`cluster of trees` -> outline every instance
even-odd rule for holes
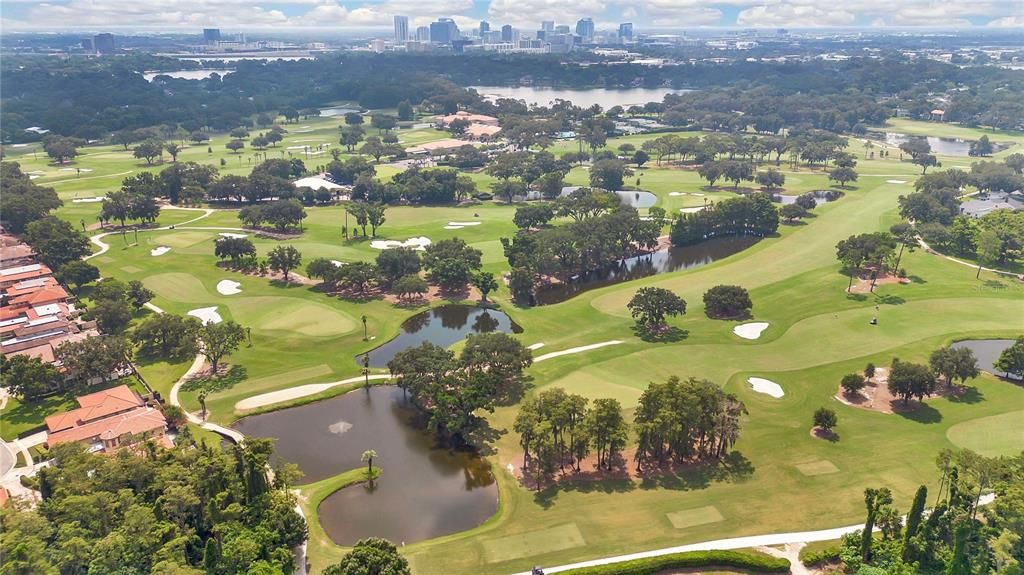
[[[678,246],[692,245],[716,237],[743,235],[750,235],[762,237],[776,233],[779,225],[779,210],[772,201],[770,196],[764,193],[755,193],[743,197],[729,198],[711,205],[700,211],[681,214],[673,221],[670,234],[673,245]]]
[[[995,369],[1002,372],[1008,376],[1013,376],[1020,379],[1024,377],[1024,336],[1020,336],[1015,339],[1013,344],[1002,352],[1000,356],[994,364]]]
[[[781,165],[782,157],[787,155],[791,165],[802,159],[809,164],[828,167],[830,161],[834,161],[836,166],[849,163],[851,156],[843,150],[849,145],[847,139],[825,130],[806,129],[790,131],[786,136],[711,133],[703,135],[685,136],[670,134],[645,141],[640,148],[650,153],[659,165],[666,161],[697,164],[702,168],[701,176],[713,186],[715,181],[723,177],[727,181],[750,180],[755,166],[773,160],[776,166]]]
[[[561,193],[565,175],[571,170],[570,159],[565,156],[558,158],[546,150],[535,153],[527,151],[514,151],[495,155],[485,169],[486,173],[498,179],[492,186],[495,195],[510,203],[517,197],[525,196],[530,188],[535,188],[544,198],[553,199]]]
[[[1024,456],[987,458],[969,450],[951,451],[947,449],[940,452],[935,461],[941,475],[933,508],[927,508],[929,491],[923,484],[917,491],[905,519],[895,507],[893,493],[887,488],[869,488],[865,490],[866,519],[864,530],[844,536],[838,554],[845,571],[861,574],[912,575],[920,574],[972,575],[980,573],[1006,575],[1019,573],[1024,562],[1024,549],[1020,544],[1020,528],[1024,515]],[[983,507],[979,505],[982,494],[993,491],[998,495],[994,503]],[[881,532],[881,537],[873,536],[876,530]]]
[[[480,426],[481,420],[475,412],[484,411],[492,412],[497,405],[513,403],[519,399],[531,379],[522,372],[532,364],[532,353],[517,340],[503,333],[471,334],[458,357],[452,352],[428,342],[398,353],[388,364],[390,372],[412,403],[425,417],[429,428],[444,440],[456,446],[466,443],[471,433]]]
[[[98,327],[102,333],[114,335],[123,333],[128,327],[135,313],[154,297],[154,293],[150,290],[139,280],[131,280],[127,284],[114,278],[108,278],[95,286],[89,296],[91,303],[87,310],[86,315],[96,321]]]
[[[729,451],[739,438],[741,416],[746,415],[746,407],[734,395],[726,393],[714,382],[692,378],[682,380],[674,376],[664,383],[651,383],[640,397],[634,418],[634,427],[637,438],[636,462],[638,471],[645,466],[719,459]]]
[[[970,185],[975,186],[982,194],[1007,193],[1024,188],[1024,154],[1012,154],[1003,162],[980,162],[973,164],[970,172],[953,169],[924,175],[915,182],[915,192],[899,198],[900,214],[908,220],[913,221],[922,238],[933,248],[962,256],[976,258],[980,265],[1014,265],[1024,254],[1024,213],[1005,209],[993,210],[977,218],[960,213],[960,196],[964,187]]]
[[[603,267],[657,246],[662,222],[651,220],[642,220],[635,209],[620,205],[617,195],[599,190],[581,188],[551,204],[533,204],[519,209],[514,217],[521,230],[512,238],[501,238],[505,256],[513,270],[513,279],[522,278],[522,283],[513,280],[513,293],[519,300],[528,301],[534,285],[544,276],[566,277]],[[545,226],[555,215],[569,216],[573,221],[560,226],[550,227]]]
[[[0,178],[3,182],[4,208],[0,214],[0,221],[8,231],[18,234],[23,233],[29,223],[41,219],[51,211],[64,205],[53,188],[40,186],[33,182],[29,176],[21,171],[18,162],[0,162]]]
[[[836,248],[837,258],[850,278],[848,290],[852,287],[853,279],[865,269],[870,269],[872,281],[885,274],[886,269],[898,269],[898,261],[896,257],[896,248],[898,243],[903,243],[896,236],[889,232],[874,232],[855,235],[837,243]]]
[[[752,304],[748,291],[744,287],[732,285],[717,285],[707,290],[702,297],[705,308],[705,313],[708,317],[716,319],[740,319],[749,317]]]
[[[656,332],[667,327],[666,318],[686,314],[686,301],[666,288],[650,287],[643,287],[638,290],[631,299],[627,306],[638,327],[649,332]]]
[[[122,451],[113,456],[89,453],[86,446],[74,442],[53,446],[51,465],[40,470],[34,481],[43,499],[33,510],[9,504],[0,509],[0,522],[4,527],[0,540],[5,550],[2,562],[4,571],[48,575],[85,572],[101,575],[129,572],[175,575],[283,575],[292,572],[295,557],[291,549],[306,539],[306,523],[295,510],[295,498],[287,489],[298,473],[290,468],[277,469],[272,482],[268,477],[268,462],[273,449],[271,440],[251,438],[241,445],[224,450],[195,442],[186,428],[179,433],[174,449],[164,449],[148,441],[138,454]]]
[[[100,218],[104,221],[118,220],[123,228],[127,220],[137,220],[143,223],[154,223],[160,213],[160,207],[155,198],[130,188],[110,192],[102,202],[100,213]]]
[[[628,424],[623,415],[620,403],[614,399],[606,398],[594,400],[593,404],[584,396],[566,393],[563,388],[551,388],[523,401],[512,428],[520,437],[520,444],[524,451],[524,468],[536,476],[539,489],[542,478],[550,476],[558,469],[564,472],[566,465],[580,473],[582,461],[592,453],[596,453],[596,469],[608,469],[622,465],[621,451],[628,441]]]
[[[252,228],[259,228],[267,223],[281,233],[291,227],[299,226],[301,230],[301,221],[307,217],[305,209],[299,201],[294,199],[279,199],[259,204],[246,206],[238,211],[238,219],[246,226]]]
[[[25,401],[34,402],[54,393],[64,391],[79,394],[88,389],[92,384],[117,378],[129,372],[131,367],[132,346],[125,338],[117,336],[98,336],[86,340],[64,343],[56,349],[55,356],[61,363],[63,371],[58,370],[52,363],[42,362],[39,358],[23,356],[4,357],[0,362],[0,373],[12,393]]]

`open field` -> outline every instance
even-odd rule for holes
[[[1000,432],[1024,413],[1024,389],[986,374],[968,383],[973,390],[958,398],[933,398],[915,412],[889,415],[848,407],[833,399],[840,377],[867,364],[888,365],[893,357],[921,362],[937,347],[967,337],[1011,337],[1024,332],[1024,283],[986,273],[976,280],[974,270],[919,251],[903,256],[912,283],[879,286],[875,295],[850,296],[835,257],[835,243],[851,234],[881,230],[898,221],[896,198],[910,191],[920,169],[899,160],[864,160],[862,150],[852,143],[861,179],[838,201],[820,206],[805,225],[789,226],[745,251],[701,268],[656,276],[586,292],[564,303],[532,309],[513,306],[503,286],[494,298],[523,329],[523,343],[545,343],[543,353],[617,339],[625,343],[538,363],[530,370],[537,390],[558,386],[591,398],[616,397],[628,408],[627,419],[646,385],[673,375],[710,378],[743,400],[749,412],[734,454],[717,470],[689,469],[647,480],[613,479],[568,484],[538,492],[521,487],[504,469],[519,455],[518,438],[510,430],[517,408],[500,408],[488,421],[502,433],[492,459],[502,499],[497,515],[476,529],[404,547],[417,573],[501,573],[724,537],[831,527],[860,521],[864,486],[889,486],[904,510],[920,482],[935,483],[934,456],[940,448],[966,446],[991,455],[1019,450],[1024,439]],[[381,301],[355,302],[329,297],[307,286],[287,285],[218,268],[212,250],[217,228],[240,227],[234,210],[223,210],[177,230],[141,232],[138,246],[126,247],[116,235],[107,239],[112,249],[94,261],[107,277],[142,280],[157,294],[153,303],[173,314],[216,305],[220,314],[252,329],[252,344],[228,358],[246,372],[207,399],[213,422],[231,423],[236,401],[259,393],[359,375],[354,357],[395,335],[402,320],[416,312]],[[392,207],[379,234],[386,239],[461,237],[484,252],[485,270],[506,270],[499,237],[512,235],[514,208],[488,203],[465,208]],[[95,216],[99,204],[72,204],[73,195],[100,195],[115,188],[126,170],[148,169],[110,147],[89,148],[73,165],[94,166],[96,179],[49,175],[36,181],[57,187],[66,203],[59,215],[75,222]],[[687,335],[675,343],[647,343],[634,336],[626,304],[640,286],[668,287],[688,301],[687,314],[671,322]],[[320,256],[345,261],[369,260],[378,253],[363,241],[343,241],[344,211],[339,207],[309,209],[302,236],[288,242],[302,251],[304,261]],[[641,170],[641,187],[655,193],[668,212],[733,195],[726,186],[706,191],[694,171],[649,164]],[[750,289],[754,320],[771,324],[759,340],[742,340],[731,332],[736,322],[707,319],[700,300],[706,289],[725,282]],[[839,442],[818,441],[809,434],[812,412],[823,405],[837,410]],[[824,173],[803,167],[794,172],[784,163],[787,194],[829,187]],[[165,393],[190,362],[141,366],[150,384]],[[225,151],[217,137],[209,159],[205,146],[178,159],[229,160],[222,173],[247,173],[249,166]],[[345,551],[311,530],[310,555],[316,573]],[[338,120],[300,120],[315,131],[288,135],[281,148],[318,136],[334,142]],[[769,378],[786,390],[781,400],[754,392],[745,381],[751,376]],[[223,297],[214,287],[223,278],[239,282],[243,293]],[[934,124],[899,122],[893,129],[929,133]],[[46,167],[29,153],[18,158],[25,172]],[[444,231],[447,221],[481,221],[483,225]],[[586,170],[576,167],[567,178],[570,183],[586,183]],[[197,213],[165,210],[161,218],[190,219]],[[261,256],[281,242],[256,238]],[[360,316],[367,315],[371,342],[362,341]],[[996,141],[1024,142],[1021,135],[989,135]],[[181,394],[187,408],[198,409],[193,392]],[[149,250],[162,244],[172,249],[155,258]],[[436,137],[426,133],[399,137]]]

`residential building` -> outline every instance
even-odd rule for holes
[[[486,115],[469,113],[465,111],[459,111],[453,114],[438,117],[437,122],[438,126],[442,128],[446,127],[452,122],[458,120],[463,120],[472,124],[481,124],[491,126],[498,126],[499,122],[498,118]]]
[[[111,452],[135,443],[139,437],[152,438],[170,448],[171,443],[166,434],[167,420],[159,409],[148,405],[142,397],[125,385],[77,397],[79,408],[50,416],[45,419],[48,433],[47,446],[68,442],[82,442],[90,445],[90,450],[96,452]]]
[[[557,34],[571,34],[571,29],[569,25],[557,25],[553,31]]]
[[[409,40],[409,21],[407,16],[396,15],[394,18],[394,39],[396,43],[403,43]]]
[[[427,26],[419,26],[416,30],[415,38],[417,42],[431,42],[430,33],[430,28]]]

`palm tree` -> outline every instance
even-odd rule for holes
[[[372,480],[373,472],[373,461],[376,456],[377,458],[377,452],[371,449],[363,452],[361,456],[361,460],[368,463],[368,475]]]

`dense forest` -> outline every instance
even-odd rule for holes
[[[693,112],[721,112],[784,116],[795,109],[815,109],[820,114],[837,116],[826,125],[804,117],[798,120],[841,132],[859,123],[879,123],[898,106],[922,118],[941,101],[948,120],[1011,129],[1024,122],[1024,103],[1017,96],[1024,91],[1024,72],[979,66],[963,68],[929,60],[855,58],[844,62],[817,61],[790,63],[736,61],[730,64],[692,63],[660,67],[610,63],[568,64],[553,56],[385,55],[338,53],[313,60],[236,63],[234,73],[198,81],[160,77],[152,83],[145,80],[141,71],[183,68],[180,61],[143,55],[96,59],[5,58],[0,69],[6,79],[2,105],[2,140],[6,143],[33,140],[40,136],[24,129],[36,126],[87,139],[105,139],[112,131],[170,124],[192,131],[204,128],[227,130],[250,123],[254,115],[290,108],[311,111],[335,101],[354,101],[364,108],[390,108],[405,100],[444,112],[461,108],[495,112],[494,106],[459,86],[526,83],[574,88],[672,87],[702,90],[700,95],[675,97],[665,105]]]

